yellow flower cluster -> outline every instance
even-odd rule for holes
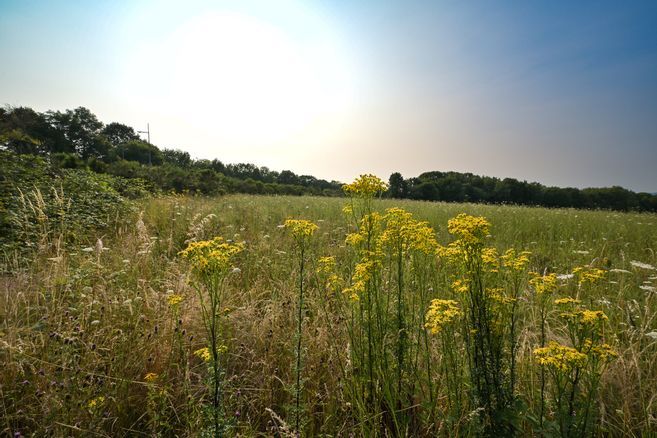
[[[593,345],[593,343],[589,340],[585,340],[585,349],[587,349],[592,357],[603,362],[607,362],[612,360],[618,357],[618,353],[609,345],[605,343],[597,345]]]
[[[144,380],[149,383],[151,383],[157,380],[158,376],[156,373],[150,372],[144,376]]]
[[[459,259],[462,255],[462,251],[456,243],[452,242],[446,246],[438,245],[437,250],[436,248],[436,253],[439,257],[449,259],[447,260],[455,261]]]
[[[312,222],[307,220],[297,219],[287,219],[284,224],[285,228],[287,228],[291,230],[293,236],[297,239],[303,239],[312,236],[318,228],[318,226]]]
[[[585,266],[583,267],[578,267],[574,268],[573,273],[578,280],[578,285],[592,284],[596,283],[605,277],[606,271],[601,269]]]
[[[360,295],[365,292],[368,283],[372,278],[375,269],[377,264],[373,259],[366,259],[357,264],[356,264],[354,273],[352,276],[352,283],[351,287],[344,289],[343,293],[349,297],[353,301],[357,301],[360,299]]]
[[[557,305],[566,305],[564,306],[571,305],[576,305],[581,303],[581,301],[580,300],[569,297],[564,297],[566,298],[560,298],[555,300],[554,303]]]
[[[345,194],[348,196],[366,198],[371,198],[382,192],[387,191],[387,184],[374,175],[368,174],[358,176],[355,181],[350,184],[346,184],[342,187]]]
[[[449,324],[457,318],[462,315],[462,313],[458,306],[457,302],[453,300],[435,299],[431,301],[431,302],[425,318],[426,319],[425,328],[429,330],[432,334],[438,334]]]
[[[336,264],[335,258],[332,256],[323,257],[319,258],[318,262],[319,266],[318,267],[317,272],[321,274],[331,274],[334,272]]]
[[[485,238],[489,233],[490,227],[490,223],[483,217],[476,217],[462,213],[448,221],[448,229],[449,233],[457,237],[462,247],[470,247],[482,245]]]
[[[553,273],[542,276],[536,273],[531,273],[531,278],[528,283],[533,287],[537,295],[545,295],[553,293],[558,288],[557,276]]]
[[[413,219],[412,214],[400,208],[389,208],[383,218],[385,220],[386,226],[379,239],[379,244],[383,246],[390,246],[403,252],[410,250],[416,250],[428,254],[434,254],[438,247],[434,232],[427,222],[420,222]]]
[[[203,348],[196,350],[193,354],[201,359],[206,362],[210,361],[212,357],[211,351],[210,351],[209,347],[203,347]],[[223,345],[222,345],[217,348],[217,352],[218,354],[222,354],[228,351],[228,350],[227,346]]]
[[[489,271],[494,272],[498,272],[499,264],[499,255],[496,249],[491,247],[487,247],[482,249],[482,260],[484,264],[488,267]]]
[[[105,401],[105,397],[103,396],[99,396],[92,399],[88,402],[87,407],[90,409],[94,409],[100,407]]]
[[[169,306],[174,307],[181,303],[183,300],[184,302],[184,298],[182,295],[178,294],[171,294],[167,296],[167,302]]]
[[[244,250],[244,245],[240,243],[227,242],[221,237],[216,237],[211,240],[190,243],[187,248],[178,253],[192,263],[193,270],[198,274],[202,275],[214,272],[226,272],[231,266],[231,262],[235,255]]]
[[[451,286],[452,290],[455,292],[465,294],[469,292],[470,288],[470,280],[466,278],[467,279],[460,279],[454,280]]]
[[[345,242],[351,246],[356,247],[360,246],[369,239],[376,238],[376,236],[380,234],[383,220],[383,216],[376,212],[370,214],[364,215],[360,221],[357,232],[351,233],[346,236]]]
[[[573,348],[562,345],[554,341],[550,341],[546,347],[541,347],[534,349],[533,353],[539,364],[553,368],[559,371],[566,372],[578,368],[584,367],[587,363],[588,359],[587,355]]]
[[[495,288],[486,288],[486,295],[491,298],[495,302],[505,305],[510,304],[516,301],[516,299],[508,296],[504,293],[504,289],[499,287]]]
[[[195,351],[194,350],[194,355],[200,358],[206,362],[209,362],[211,359],[211,355],[210,351],[208,347],[204,347]]]
[[[577,313],[579,317],[579,322],[584,325],[595,325],[603,322],[609,319],[603,311],[581,310]]]
[[[327,257],[321,257],[318,261],[319,267],[318,265],[317,272],[318,274],[326,276],[326,289],[333,289],[337,287],[340,283],[340,279],[335,272],[335,268],[336,264],[335,259],[332,255]]]
[[[508,249],[501,258],[503,262],[505,267],[513,271],[520,272],[525,270],[529,263],[529,257],[532,253],[525,251],[516,254],[515,249]]]

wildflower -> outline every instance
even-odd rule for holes
[[[499,260],[499,254],[495,248],[484,248],[482,251],[482,260],[484,264],[488,266],[491,272],[498,272]]]
[[[183,295],[177,294],[171,294],[167,296],[167,301],[169,305],[169,306],[174,307],[181,303],[184,299]]]
[[[657,268],[656,268],[652,265],[638,261],[634,260],[633,260],[629,263],[634,267],[649,270],[656,270]]]
[[[580,304],[581,302],[580,300],[569,297],[565,297],[567,298],[560,298],[555,300],[554,303],[558,305],[571,305]]]
[[[482,245],[484,240],[489,233],[490,223],[483,217],[476,217],[462,213],[448,221],[448,230],[451,234],[456,236],[461,247],[466,248],[477,247]]]
[[[462,257],[462,251],[460,247],[455,243],[453,242],[447,245],[449,246],[444,246],[438,245],[436,249],[436,254],[440,257],[445,258],[452,261],[456,261]]]
[[[391,208],[386,210],[384,218],[386,226],[378,241],[380,245],[393,247],[398,250],[405,252],[412,250],[416,250],[428,254],[434,254],[438,245],[435,238],[433,229],[429,226],[427,222],[420,222],[413,219],[412,214],[400,208]]]
[[[427,222],[415,222],[410,239],[410,248],[425,254],[431,254],[435,253],[438,247],[438,244],[435,237],[435,233],[432,227],[431,228]]]
[[[290,229],[294,237],[298,239],[303,239],[312,236],[314,232],[318,229],[318,226],[310,221],[304,220],[289,219],[285,221],[284,227]]]
[[[87,407],[90,409],[94,409],[100,406],[104,403],[105,399],[105,397],[103,396],[99,396],[92,399],[87,403]]]
[[[439,334],[444,328],[446,326],[458,317],[462,315],[462,313],[458,306],[456,301],[452,300],[435,299],[431,301],[425,317],[426,321],[425,326],[432,334]]]
[[[326,257],[322,257],[318,260],[319,266],[317,272],[321,274],[329,274],[333,273],[336,265],[335,258],[332,256],[328,256]]]
[[[609,345],[605,343],[597,345],[593,345],[591,341],[587,339],[585,343],[585,348],[588,352],[590,356],[596,359],[601,361],[606,362],[610,361],[618,357],[618,353]]]
[[[195,351],[194,350],[194,355],[200,358],[206,362],[209,362],[211,359],[211,355],[210,351],[208,347],[204,347]]]
[[[602,322],[607,320],[608,318],[604,312],[600,311],[582,310],[577,313],[579,317],[579,322],[584,325],[594,325]]]
[[[515,249],[508,249],[502,257],[502,260],[506,268],[518,272],[522,271],[526,268],[529,263],[529,256],[531,253],[527,251],[516,253]]]
[[[387,191],[387,184],[374,175],[368,174],[358,176],[355,181],[350,184],[346,184],[342,187],[345,194],[348,196],[366,198],[371,198],[382,192]]]
[[[156,373],[150,372],[144,376],[144,380],[149,383],[151,383],[157,380],[158,376]]]
[[[453,291],[464,294],[469,292],[470,284],[470,280],[468,279],[457,279],[452,283],[451,287]]]
[[[500,304],[510,304],[517,300],[511,297],[505,296],[503,288],[486,288],[486,294],[494,301]]]
[[[593,284],[604,278],[606,272],[602,269],[587,267],[577,267],[573,270],[573,274],[577,277],[579,286],[587,284]]]
[[[196,242],[191,242],[188,247],[178,254],[192,262],[192,269],[199,275],[205,275],[213,272],[226,273],[231,267],[231,262],[235,255],[236,255],[244,249],[244,244],[228,242],[221,237],[216,237],[211,240]]]
[[[551,293],[555,291],[558,287],[557,280],[557,275],[553,273],[542,276],[538,274],[532,273],[532,277],[529,281],[529,283],[534,289],[537,295],[546,295]]]
[[[576,368],[580,368],[586,365],[588,359],[587,355],[571,347],[561,345],[554,341],[550,341],[547,346],[534,349],[533,353],[539,364],[553,368],[559,371],[566,372]]]

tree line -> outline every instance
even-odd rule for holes
[[[235,192],[261,194],[316,195],[341,196],[341,182],[328,181],[308,175],[298,175],[289,170],[277,171],[247,163],[225,164],[219,160],[193,159],[188,152],[178,149],[159,148],[155,145],[142,140],[133,128],[124,124],[115,122],[104,124],[88,108],[80,107],[72,110],[39,112],[27,107],[0,107],[0,148],[15,154],[28,154],[46,157],[56,168],[73,169],[87,168],[96,172],[132,179],[141,179],[153,190],[197,193],[211,195]]]
[[[539,183],[523,181],[511,178],[499,178],[475,175],[470,173],[446,172],[431,171],[405,180],[400,173],[394,173],[389,177],[389,197],[433,201],[487,203],[569,208],[598,209],[608,209],[622,211],[657,211],[657,196],[649,193],[636,193],[618,186],[602,188],[589,188],[581,189],[569,187],[565,188],[545,186]]]
[[[8,107],[0,108],[0,148],[13,153],[43,156],[55,167],[74,169],[86,168],[101,173],[132,179],[141,179],[151,190],[199,193],[209,195],[235,192],[261,194],[317,195],[338,196],[342,194],[340,182],[318,179],[309,175],[298,175],[289,170],[275,171],[249,163],[225,164],[219,160],[193,159],[188,152],[178,149],[161,148],[142,140],[132,127],[116,122],[104,124],[88,108],[80,107],[72,110],[39,112],[27,107]],[[406,180],[397,171],[390,176],[386,197],[449,202],[476,202],[576,208],[648,211],[657,211],[657,196],[649,193],[636,193],[618,186],[587,189],[550,187],[534,182],[521,181],[511,178],[502,179],[465,173],[431,171]]]

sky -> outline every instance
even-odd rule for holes
[[[106,123],[117,121],[143,131],[149,123],[152,142],[162,148],[180,148],[196,158],[217,158],[226,163],[246,162],[330,180],[349,181],[361,173],[373,173],[385,179],[394,171],[410,178],[428,170],[456,171],[582,188],[618,185],[637,191],[657,192],[657,2],[557,1],[302,1],[298,0],[70,1],[0,0],[0,105],[28,106],[40,111],[87,107]]]

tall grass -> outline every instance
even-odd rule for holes
[[[350,215],[343,214],[345,199],[239,196],[217,198],[169,197],[139,201],[138,213],[100,235],[78,236],[75,246],[40,244],[34,262],[21,272],[3,276],[0,303],[0,412],[2,432],[10,434],[132,436],[140,434],[196,436],[208,428],[206,406],[213,406],[212,366],[193,352],[216,345],[221,371],[221,420],[231,435],[295,434],[295,391],[289,391],[299,372],[301,435],[436,436],[491,434],[502,427],[508,433],[574,435],[583,433],[639,436],[656,433],[657,329],[655,296],[657,232],[655,215],[464,204],[451,204],[354,198]],[[200,304],[208,290],[193,272],[193,262],[178,255],[191,242],[210,241],[216,237],[245,246],[222,279],[220,304],[209,314],[219,316],[215,343]],[[480,238],[491,262],[469,267],[456,258],[420,250],[405,231],[425,221],[437,245],[445,249],[461,237],[448,231],[448,221],[461,213],[486,218],[491,230]],[[299,253],[282,226],[287,218],[303,218],[319,225],[304,259],[304,276],[299,276]],[[511,271],[503,258],[508,248],[532,252],[522,270]],[[545,351],[552,343],[586,355],[555,366],[556,349]],[[491,386],[489,392],[499,394],[499,409],[476,382],[477,372],[483,382],[497,377],[501,386]],[[454,317],[433,334],[432,323],[450,307],[435,299],[453,302]],[[600,310],[606,316],[590,326],[581,323],[582,312]],[[471,324],[488,324],[491,336],[481,346]],[[582,273],[601,269],[604,275],[591,282],[582,281]],[[541,287],[551,273],[557,283],[543,294]],[[565,308],[554,300],[568,297],[581,301]],[[57,228],[42,231],[49,242],[57,242]],[[300,280],[303,285],[303,308],[299,319]],[[605,343],[617,357],[604,356]],[[395,214],[403,218],[404,227],[395,225]],[[345,242],[348,234],[363,234],[358,238]],[[484,368],[473,366],[475,357]]]

